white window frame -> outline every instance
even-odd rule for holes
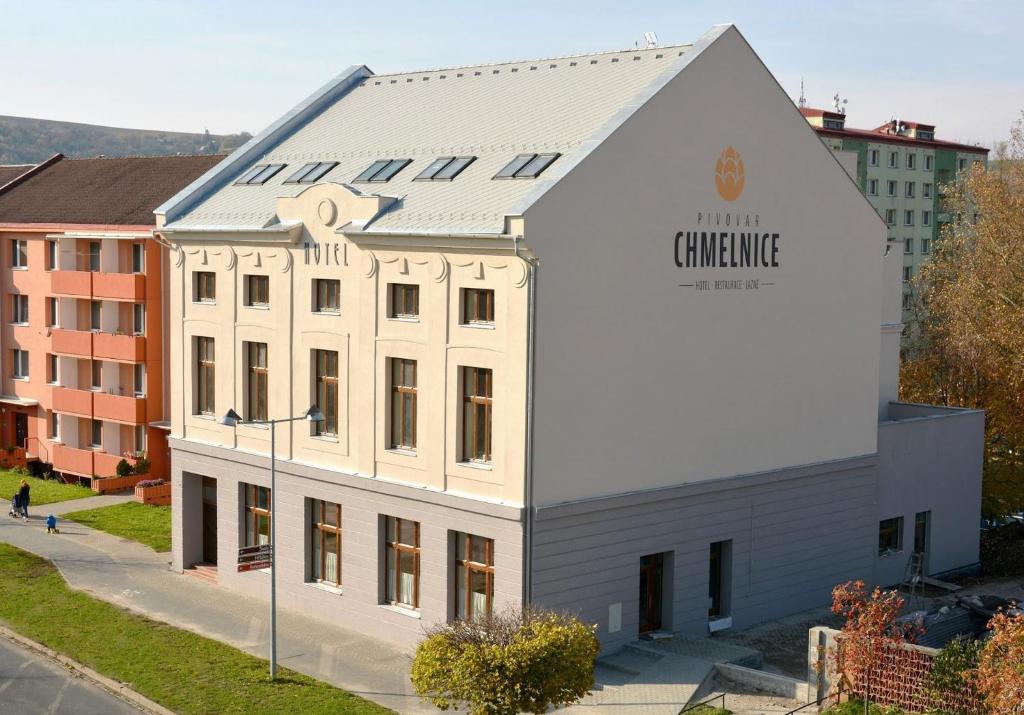
[[[878,149],[870,149],[868,152],[868,165],[876,167],[879,165],[879,155],[880,153]]]
[[[908,152],[905,159],[905,166],[907,170],[916,170],[916,153]]]
[[[141,363],[137,363],[133,365],[133,392],[135,397],[144,397],[146,393],[146,375],[145,364]]]
[[[889,160],[888,167],[895,169],[899,167],[899,151],[889,151]]]
[[[60,442],[61,438],[61,417],[59,413],[55,412],[51,412],[48,422],[48,427],[50,434],[49,439],[54,442]]]
[[[929,182],[925,182],[922,186],[922,198],[928,199],[932,198],[932,190],[933,184]]]
[[[904,238],[904,255],[913,255],[913,238]]]
[[[912,266],[903,266],[903,283],[909,283],[913,276]]]
[[[146,321],[145,303],[134,303],[132,312],[133,326],[133,335],[145,335]]]
[[[921,238],[921,254],[930,254],[930,239],[926,238]]]
[[[13,348],[13,372],[12,377],[16,380],[28,381],[30,376],[29,365],[29,351],[18,348]]]
[[[28,243],[26,239],[12,239],[12,269],[19,270],[27,270],[28,266]]]
[[[886,209],[886,215],[885,217],[887,226],[896,226],[896,209]]]
[[[924,163],[925,171],[932,171],[934,165],[933,163],[934,159],[933,155],[927,154],[924,158]]]
[[[56,354],[48,353],[47,356],[47,360],[48,384],[55,385],[60,385],[60,375],[59,371],[60,359]]]
[[[869,196],[878,196],[878,179],[868,179],[868,190],[867,192]]]
[[[145,269],[145,244],[137,242],[132,244],[131,255],[133,273],[144,273]]]
[[[922,226],[926,227],[930,227],[932,225],[931,216],[932,212],[929,210],[922,210]]]
[[[907,181],[905,183],[905,187],[904,198],[915,198],[916,189],[915,182]]]
[[[90,440],[90,447],[94,449],[102,449],[103,433],[103,423],[101,420],[91,419],[89,432]],[[96,440],[96,431],[98,425],[99,431],[99,441]]]
[[[12,310],[11,321],[12,325],[24,326],[29,324],[29,295],[17,293],[11,293],[11,306]]]
[[[898,192],[898,182],[895,180],[887,180],[887,196],[895,198]]]
[[[914,211],[909,209],[904,210],[904,226],[910,227],[914,226]]]

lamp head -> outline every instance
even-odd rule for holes
[[[218,424],[233,427],[243,420],[241,417],[233,408],[227,411],[224,415],[217,420]]]
[[[323,422],[325,418],[323,414],[318,407],[314,404],[305,412],[305,420],[315,423]]]

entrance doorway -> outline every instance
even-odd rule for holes
[[[23,449],[27,448],[28,434],[28,415],[24,413],[18,412],[14,414],[15,434],[15,438],[14,442],[16,446]]]
[[[709,622],[724,621],[718,625],[727,627],[732,624],[724,622],[730,617],[731,609],[732,540],[711,543],[709,551],[708,611]]]
[[[202,484],[202,539],[203,561],[208,564],[217,564],[217,494],[216,479],[208,477],[203,477]]]
[[[640,634],[648,633],[662,628],[664,591],[664,553],[658,553],[641,557],[639,592],[639,630]]]
[[[928,553],[930,549],[930,511],[925,511],[916,513],[915,518],[914,541],[914,553],[921,555],[922,575],[928,574]]]

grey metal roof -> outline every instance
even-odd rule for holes
[[[251,228],[274,225],[276,197],[297,195],[310,186],[283,183],[295,170],[310,161],[335,161],[339,164],[318,182],[350,183],[377,158],[412,159],[412,163],[387,183],[354,184],[361,192],[401,197],[398,203],[364,228],[371,233],[502,233],[505,215],[518,215],[544,188],[552,184],[727,27],[716,27],[694,44],[376,76],[360,66],[341,75],[186,190],[156,211],[167,216],[168,228],[230,227]],[[517,153],[561,152],[562,156],[537,179],[491,180]],[[412,181],[437,156],[472,155],[479,158],[450,182]],[[289,165],[263,186],[234,186],[233,180],[256,163],[284,163]]]

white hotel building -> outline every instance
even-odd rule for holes
[[[750,624],[825,603],[835,582],[856,577],[879,583],[898,582],[912,550],[925,551],[930,574],[970,567],[977,562],[983,414],[897,403],[901,253],[888,248],[884,223],[735,28],[722,25],[688,45],[387,75],[352,67],[157,210],[159,233],[172,247],[170,290],[174,568],[214,563],[221,587],[266,597],[268,573],[236,571],[237,548],[267,541],[269,519],[277,519],[278,589],[288,607],[405,644],[416,642],[426,624],[525,601],[574,612],[597,625],[606,649],[656,628],[695,633]],[[299,416],[312,402],[328,415],[324,423],[295,422],[277,429],[278,487],[270,509],[268,429],[217,424],[232,407],[247,420]]]

